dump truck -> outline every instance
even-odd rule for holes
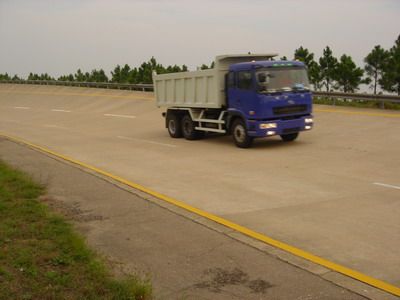
[[[165,125],[171,138],[179,138],[183,137],[189,140],[195,140],[204,137],[205,133],[231,134],[236,145],[241,148],[247,148],[251,146],[254,138],[280,136],[282,140],[288,142],[296,139],[301,131],[311,130],[313,126],[312,105],[312,97],[306,67],[301,61],[279,61],[272,59],[278,54],[244,54],[240,55],[222,55],[215,57],[214,68],[194,71],[164,74],[153,73],[154,92],[157,106],[167,109],[163,112]]]

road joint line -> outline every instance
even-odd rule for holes
[[[360,272],[330,261],[301,249],[272,238],[243,226],[185,203],[179,200],[170,197],[123,178],[117,175],[115,175],[91,165],[58,153],[54,151],[10,135],[0,133],[0,136],[15,142],[26,145],[32,148],[51,155],[89,170],[112,179],[118,182],[140,191],[190,212],[203,217],[250,237],[279,249],[327,268],[331,270],[357,280],[361,282],[389,293],[400,297],[400,287],[398,287]]]
[[[139,142],[143,142],[153,144],[167,147],[172,148],[176,148],[177,146],[172,144],[162,143],[154,141],[149,140],[141,139],[132,138],[124,136],[115,136],[120,139]]]
[[[389,188],[398,189],[400,190],[400,186],[392,185],[383,183],[375,182],[372,184],[385,187]]]
[[[129,118],[133,119],[137,117],[132,115],[128,115],[112,114],[103,114],[104,116],[111,117],[116,117],[125,118]]]
[[[51,111],[56,112],[61,112],[70,113],[71,111],[70,110],[58,109],[51,109]]]

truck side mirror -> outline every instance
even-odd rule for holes
[[[258,82],[261,83],[266,83],[267,81],[267,77],[265,73],[259,73],[258,76]]]

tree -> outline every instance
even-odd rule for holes
[[[9,77],[8,73],[4,73],[6,74],[0,74],[0,80],[11,80],[10,75]]]
[[[38,80],[39,78],[40,77],[36,74],[33,74],[31,71],[28,76],[28,80]]]
[[[137,79],[137,83],[143,83],[148,84],[153,83],[152,76],[152,72],[156,70],[157,74],[161,74],[166,72],[166,70],[162,65],[157,63],[156,59],[154,57],[150,57],[152,58],[147,62],[142,63],[140,67],[138,69]]]
[[[311,64],[310,62],[310,66],[308,70],[310,79],[310,81],[313,85],[315,90],[321,90],[322,86],[322,81],[323,79],[321,69],[319,65],[319,64],[314,61]]]
[[[119,83],[121,79],[120,80],[121,76],[121,69],[120,65],[117,65],[114,69],[114,71],[111,71],[111,81],[114,82]]]
[[[44,73],[40,74],[38,78],[40,79],[38,80],[51,81],[55,79],[48,74],[46,73],[42,74]]]
[[[138,82],[138,70],[135,66],[135,68],[131,69],[128,76],[128,82],[132,84],[134,84]]]
[[[387,62],[388,57],[389,59],[389,52],[380,47],[380,45],[378,45],[374,47],[374,49],[365,57],[364,62],[366,63],[365,68],[364,68],[367,74],[368,78],[372,78],[373,84],[372,86],[375,94],[377,93],[377,85],[379,80],[381,80],[385,65]]]
[[[321,88],[322,75],[320,66],[314,60],[314,54],[310,52],[307,48],[303,48],[303,46],[300,46],[299,48],[295,50],[294,55],[294,59],[302,62],[307,66],[310,79],[310,81],[313,85],[316,90],[320,90]]]
[[[280,56],[280,60],[285,61],[287,61],[288,60],[286,56],[282,56],[281,58]]]
[[[294,59],[302,62],[306,65],[308,69],[310,69],[312,64],[315,63],[314,58],[314,54],[310,52],[309,51],[307,48],[303,48],[301,45],[299,48],[295,50],[294,55]]]
[[[59,79],[56,80],[61,81],[74,81],[74,76],[71,74],[67,75],[63,75],[57,78]]]
[[[108,82],[108,78],[105,74],[104,70],[102,69],[98,70],[94,69],[94,71],[93,69],[87,79],[87,81],[92,82]]]
[[[389,56],[385,64],[384,63],[384,68],[381,79],[379,82],[383,89],[389,92],[394,92],[400,95],[400,34],[396,40],[394,45],[389,51]]]
[[[128,83],[129,78],[129,74],[131,70],[130,66],[127,64],[126,63],[122,69],[121,68],[120,78],[120,82],[123,83]]]
[[[213,60],[210,65],[211,66],[205,65],[207,64],[203,64],[197,69],[204,70],[209,69],[213,69],[215,67],[215,63]],[[182,67],[182,71],[186,71],[188,70],[186,65],[183,65]]]
[[[82,82],[86,81],[85,80],[85,76],[82,72],[81,69],[78,69],[74,76],[75,77],[75,81]]]
[[[362,69],[356,66],[351,57],[344,54],[340,58],[340,60],[336,67],[335,78],[337,83],[337,87],[345,92],[355,92],[360,84],[363,83],[363,79],[362,79],[364,72]]]
[[[322,85],[326,87],[326,91],[329,92],[333,81],[334,81],[335,77],[336,67],[338,63],[337,59],[333,56],[333,53],[331,49],[330,49],[328,45],[323,51],[323,55],[319,60],[320,69],[321,73],[321,79]]]

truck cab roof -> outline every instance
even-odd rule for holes
[[[265,68],[284,67],[305,67],[305,64],[299,61],[273,61],[269,60],[267,61],[257,61],[245,62],[237,63],[230,65],[229,70],[230,71],[243,71],[261,68]]]

